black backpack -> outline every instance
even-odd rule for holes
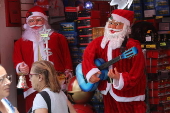
[[[48,109],[48,113],[51,113],[51,100],[49,94],[45,91],[40,92],[38,93],[41,94],[42,98],[43,97],[47,104]],[[31,107],[27,113],[31,113],[32,111],[32,107]]]

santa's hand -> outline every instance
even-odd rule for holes
[[[113,71],[113,69],[111,69],[109,70],[108,75],[110,78],[117,79],[119,80],[120,76],[120,73],[118,72],[116,66]]]
[[[23,62],[22,62],[19,67],[20,72],[25,75],[27,75],[29,73],[29,69],[28,65]]]
[[[99,81],[100,79],[101,78],[96,77],[102,73],[100,71],[91,76],[89,80],[91,83],[95,83]]]
[[[65,73],[65,77],[68,78],[74,77],[73,76],[72,70],[68,69],[65,69],[67,70],[63,73]]]

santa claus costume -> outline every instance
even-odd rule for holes
[[[145,113],[146,109],[146,106],[144,101],[145,99],[146,77],[144,72],[145,64],[144,55],[143,55],[140,42],[131,38],[129,38],[128,35],[130,32],[130,27],[133,21],[134,16],[134,12],[128,10],[116,9],[112,11],[111,17],[106,24],[105,29],[104,36],[99,37],[93,40],[86,48],[84,52],[82,64],[82,67],[83,73],[88,81],[89,81],[90,77],[99,71],[100,71],[97,67],[94,62],[95,59],[100,58],[105,59],[103,60],[108,61],[122,54],[122,44],[123,42],[125,37],[127,36],[127,41],[124,48],[126,50],[132,47],[136,47],[138,51],[138,54],[131,58],[125,59],[123,59],[115,63],[108,68],[112,70],[115,66],[120,74],[120,76],[119,80],[115,79],[113,79],[113,84],[110,83],[106,80],[100,81],[98,88],[101,92],[103,94],[104,100],[104,108],[105,112],[103,113]],[[111,38],[109,34],[112,30],[108,29],[108,22],[114,20],[116,21],[114,22],[120,22],[124,24],[123,29],[121,32],[113,33]],[[114,23],[109,23],[112,24]]]
[[[28,21],[31,17],[36,16],[38,16],[43,17],[46,21],[46,22],[40,29],[36,30],[33,29],[27,24],[24,25],[25,30],[26,29],[22,36],[19,40],[15,42],[13,57],[14,65],[18,74],[20,71],[18,68],[21,64],[23,61],[30,69],[31,67],[33,62],[37,61],[39,60],[39,56],[43,59],[49,57],[49,61],[50,61],[54,64],[56,71],[63,73],[67,70],[72,70],[72,63],[69,50],[67,41],[65,37],[61,34],[57,33],[50,29],[49,36],[48,44],[49,52],[53,54],[49,55],[48,57],[45,51],[44,52],[45,46],[45,45],[41,37],[40,32],[41,31],[43,30],[44,26],[48,29],[50,28],[47,21],[47,16],[43,9],[37,6],[35,6],[29,10],[26,15],[26,21],[28,24]],[[29,88],[28,89],[24,89],[24,95],[26,102],[26,111],[28,111],[32,106],[32,102],[34,98],[36,93],[34,89],[33,91],[31,84],[29,80],[29,76],[27,74],[26,77],[26,81]]]

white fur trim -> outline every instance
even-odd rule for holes
[[[106,90],[102,90],[101,93],[104,95],[106,95],[108,91],[112,88],[112,86],[111,88],[112,84],[107,82],[107,85]]]
[[[89,83],[89,81],[90,77],[99,71],[101,71],[97,68],[93,68],[86,74],[86,78]],[[99,78],[99,75],[98,76]]]
[[[145,93],[144,95],[140,95],[132,97],[123,97],[117,96],[113,91],[111,87],[109,91],[111,95],[116,101],[121,102],[126,102],[139,101],[144,101],[145,99]]]
[[[111,14],[114,20],[119,21],[117,22],[121,22],[129,26],[130,26],[130,21],[123,17],[116,14]]]
[[[34,62],[37,61],[38,61],[38,46],[39,48],[38,44],[39,46],[38,42],[33,42],[33,46],[34,56]]]
[[[40,16],[44,18],[46,20],[48,20],[48,17],[42,13],[40,12],[32,12],[32,16],[31,14],[27,19],[26,17],[26,21],[27,23],[29,19],[34,16]]]
[[[45,49],[45,45],[44,45],[43,41],[39,41],[41,42],[33,42],[33,46],[34,56],[34,62],[37,61],[38,61],[38,56],[39,52],[38,54],[38,49],[40,49],[40,52],[39,50],[41,57],[46,58],[46,54],[44,50]]]
[[[23,27],[25,29],[27,29],[27,24],[24,24]]]
[[[121,90],[123,88],[124,84],[124,80],[121,72],[120,74],[120,79],[119,80],[113,79],[113,87],[118,90]]]
[[[21,73],[19,70],[19,66],[20,66],[22,62],[20,63],[18,63],[16,67],[16,71],[17,73]]]
[[[24,91],[24,98],[25,98],[36,91],[37,90],[32,89],[34,88],[30,88],[26,91]]]
[[[108,61],[112,60],[112,48],[110,46],[110,49],[108,45],[107,54]]]

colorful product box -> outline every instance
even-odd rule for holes
[[[77,27],[78,29],[92,27],[99,27],[100,25],[100,19],[86,19],[78,18],[77,23]]]
[[[147,58],[146,61],[146,65],[149,66],[158,66],[161,65],[159,66],[164,65],[170,64],[170,58],[166,57],[165,58],[161,58],[155,59]]]
[[[164,58],[168,56],[167,54],[167,50],[148,50],[146,53],[147,58]]]
[[[71,53],[78,53],[79,52],[79,48],[76,46],[69,46],[70,52]]]
[[[152,97],[156,97],[165,96],[166,92],[165,94],[166,91],[165,88],[160,88],[162,89],[150,89],[149,92],[149,97],[154,98]]]
[[[141,0],[133,0],[133,4],[140,4],[141,2]]]
[[[140,18],[141,20],[143,17],[143,11],[139,10],[135,10],[134,13],[135,11],[134,17],[138,19]]]
[[[86,36],[88,37],[80,36],[79,37],[79,44],[82,45],[87,45],[93,40],[92,37],[93,36]]]
[[[155,4],[156,8],[158,6],[168,6],[169,4],[168,0],[155,0]]]
[[[156,0],[142,0],[145,2],[154,2]]]
[[[151,10],[155,8],[155,6],[154,2],[145,2],[144,5],[144,9],[147,10]]]
[[[78,35],[80,36],[81,34],[81,37],[85,37],[92,36],[92,28],[91,27],[89,28],[84,28],[78,29]]]
[[[130,8],[130,10],[136,11],[137,10],[141,10],[142,12],[143,8],[142,10],[142,5],[140,4],[132,4]]]
[[[61,32],[66,31],[76,32],[77,31],[76,27],[76,23],[74,22],[64,22],[60,23],[60,31],[63,31]]]
[[[147,73],[157,73],[162,70],[165,70],[166,68],[166,66],[148,66],[146,67]]]
[[[152,81],[149,81],[148,83],[148,87],[150,90],[155,89],[157,89],[164,88],[166,83],[166,80],[156,80]]]
[[[70,32],[67,31],[63,32],[59,32],[62,34],[66,37],[69,45],[77,45],[78,41],[77,43],[77,32]]]
[[[159,16],[169,16],[170,14],[170,10],[169,6],[159,6],[155,8],[156,12],[156,15]]]

